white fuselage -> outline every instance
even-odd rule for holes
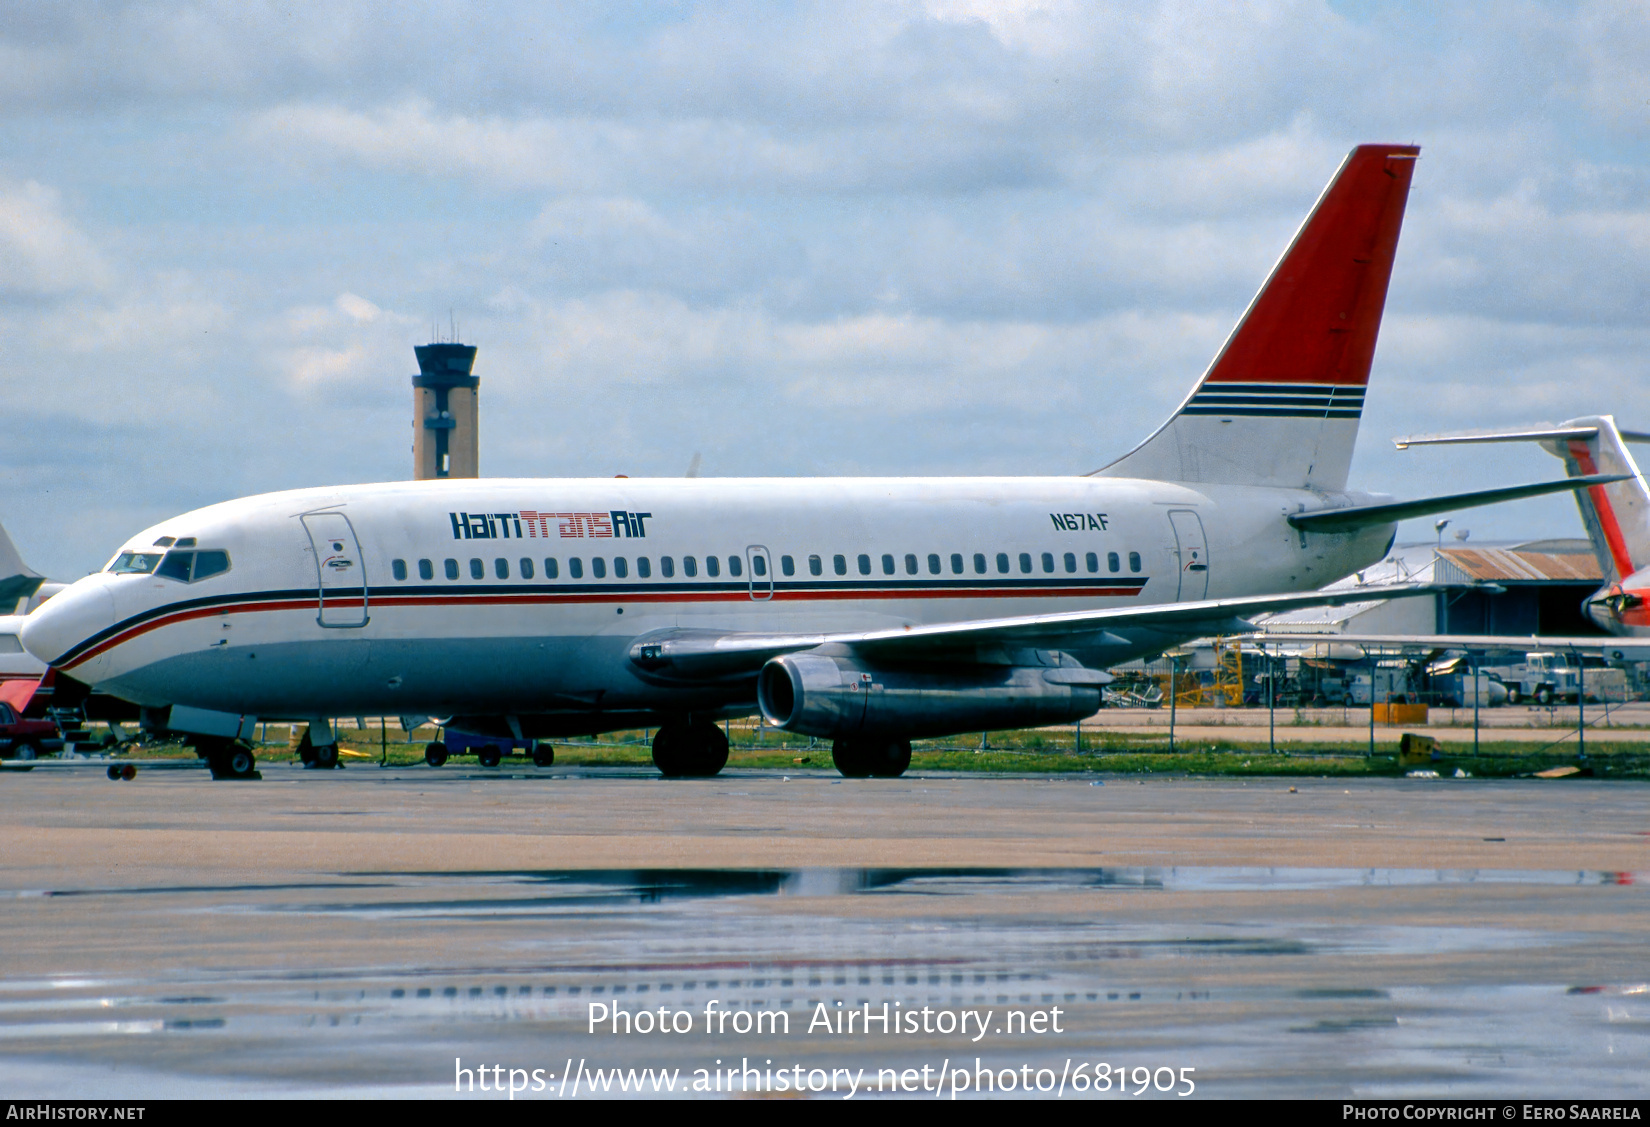
[[[172,544],[228,553],[228,569],[188,582],[153,574],[99,573],[76,582],[31,616],[24,640],[30,651],[97,689],[152,708],[174,704],[272,719],[376,714],[541,714],[569,716],[564,728],[596,731],[675,711],[754,708],[754,680],[707,686],[662,686],[639,676],[626,651],[637,636],[673,628],[733,632],[831,632],[1314,589],[1379,559],[1394,533],[1391,525],[1334,535],[1300,533],[1285,524],[1285,514],[1347,500],[1295,489],[1050,476],[1001,479],[512,479],[414,482],[281,492],[215,505],[162,522],[129,540],[122,552],[165,553]],[[1179,639],[1155,632],[1130,637],[1127,650],[1077,656],[1094,665],[1159,650]]]

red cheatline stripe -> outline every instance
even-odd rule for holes
[[[1605,486],[1589,486],[1587,491],[1597,514],[1612,558],[1620,578],[1625,579],[1635,571],[1622,531],[1607,494]],[[1591,475],[1599,472],[1590,450],[1584,441],[1571,441],[1569,445],[1570,454],[1577,462],[1584,474]]]
[[[727,592],[680,592],[637,594],[607,593],[387,596],[371,599],[371,607],[498,605],[536,605],[610,603],[722,602],[745,603],[753,601],[746,591]],[[1137,596],[1143,588],[1017,588],[957,587],[945,589],[869,589],[809,592],[776,592],[771,600],[757,598],[756,602],[860,599],[867,598],[969,598]],[[216,615],[311,609],[319,605],[313,599],[224,604],[178,612],[139,623],[89,649],[61,667],[66,671],[141,635],[169,625]],[[328,599],[327,607],[342,610],[361,607],[362,598]]]

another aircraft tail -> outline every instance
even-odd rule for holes
[[[1418,146],[1360,145],[1350,153],[1198,385],[1170,420],[1135,450],[1096,472],[1100,476],[1317,488],[1337,492],[1345,487]]]
[[[1580,431],[1594,429],[1593,435],[1543,438],[1540,445],[1564,461],[1570,477],[1599,473],[1632,475],[1626,480],[1575,491],[1576,500],[1607,585],[1619,584],[1650,563],[1650,490],[1612,416],[1595,416],[1570,420],[1562,426]]]
[[[0,526],[0,613],[12,613],[12,608],[20,601],[34,595],[44,582],[44,578],[26,565],[4,528]]]

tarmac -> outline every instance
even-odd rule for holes
[[[664,781],[647,771],[266,766],[262,782],[213,782],[198,767],[143,767],[131,782],[110,782],[98,764],[43,764],[33,772],[0,772],[0,944],[0,1087],[16,1098],[149,1098],[222,1095],[503,1098],[618,1098],[639,1085],[675,1085],[674,1096],[810,1095],[816,1098],[957,1097],[1116,1098],[1119,1066],[1134,1098],[1241,1097],[1644,1097],[1650,1089],[1650,885],[1650,784],[1592,780],[1198,780],[921,774],[894,780],[843,780],[831,773],[732,771],[712,780]]]

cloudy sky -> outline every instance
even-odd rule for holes
[[[1154,5],[1025,0],[720,4],[217,3],[10,3],[0,19],[0,434],[0,518],[36,568],[65,579],[99,566],[128,533],[171,513],[250,492],[409,476],[412,348],[452,322],[480,350],[483,473],[490,475],[680,475],[700,450],[705,475],[1068,473],[1095,469],[1145,436],[1195,381],[1342,156],[1362,140],[1422,144],[1352,485],[1406,496],[1549,477],[1559,465],[1535,449],[1393,452],[1392,434],[1606,413],[1650,427],[1650,20],[1642,3],[1408,5],[1361,0]],[[1548,499],[1458,517],[1476,539],[1580,534],[1572,504]]]

